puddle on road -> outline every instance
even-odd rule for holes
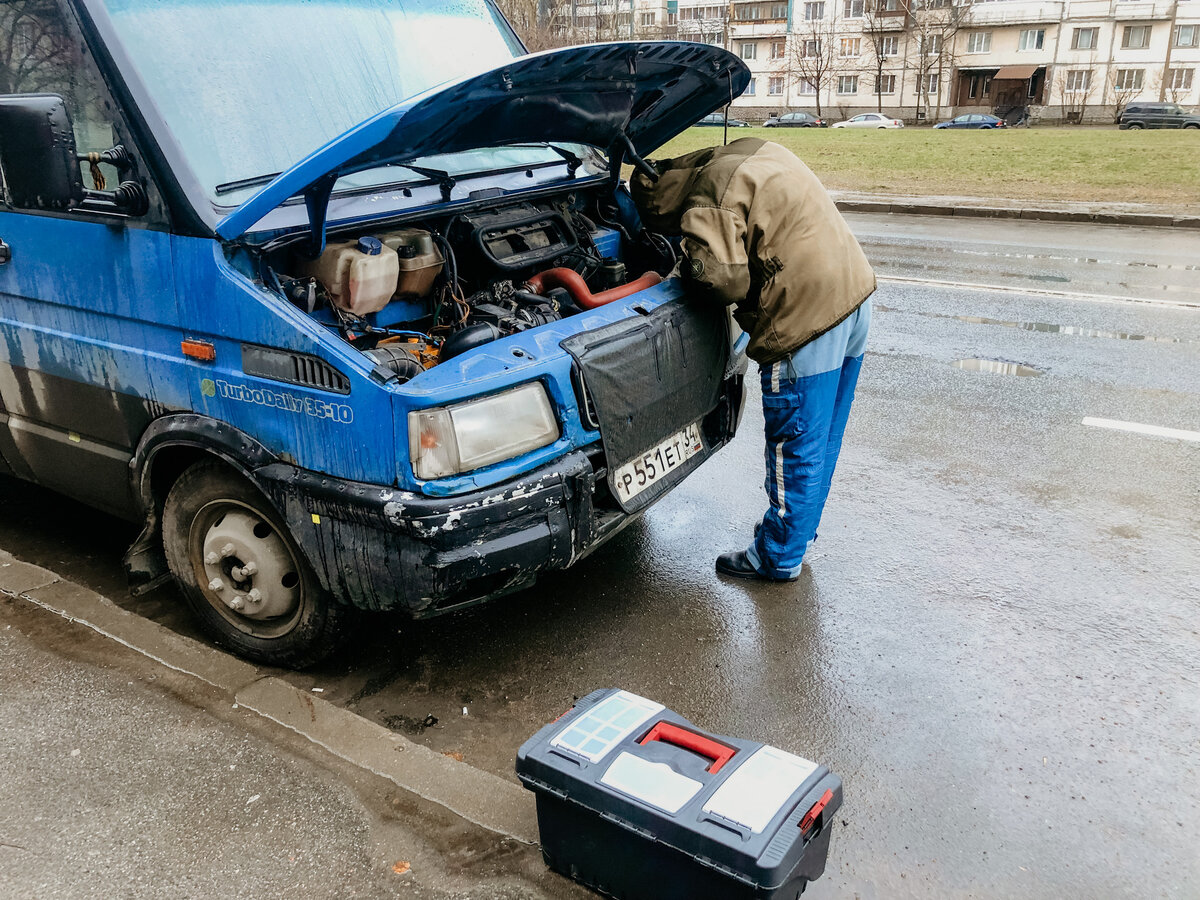
[[[954,315],[920,311],[904,310],[875,303],[874,310],[884,312],[905,312],[926,317],[953,320],[973,324],[993,325],[1043,333],[1050,333],[1095,338],[1150,342],[1173,343],[1194,343],[1179,338],[1156,336],[1088,328],[1078,326],[1039,322],[1012,321],[978,316]]]
[[[1021,364],[981,358],[958,359],[952,364],[956,367],[968,371],[1026,377],[1037,377],[1044,374],[1042,370]]]

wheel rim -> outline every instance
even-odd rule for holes
[[[194,518],[189,535],[189,547],[198,586],[207,601],[221,616],[245,634],[264,638],[277,637],[291,630],[299,618],[303,596],[303,582],[300,564],[289,543],[270,522],[251,506],[223,498],[205,505]]]

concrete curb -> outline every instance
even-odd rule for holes
[[[0,549],[0,594],[29,603],[93,630],[173,670],[198,679],[222,692],[232,702],[291,730],[347,762],[383,778],[482,827],[527,844],[536,844],[538,832],[533,798],[523,788],[424,747],[321,698],[268,675],[252,665],[176,633],[156,623],[120,608],[106,597],[62,579],[49,570],[20,561]]]
[[[1108,212],[1068,209],[1027,208],[1022,207],[961,205],[879,197],[875,199],[834,199],[839,210],[853,212],[1010,219],[1037,221],[1152,227],[1171,227],[1200,229],[1200,216],[1184,216],[1162,213]]]

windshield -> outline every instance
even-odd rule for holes
[[[210,198],[222,207],[238,204],[262,184],[262,178],[285,170],[362,121],[430,87],[498,67],[524,52],[509,28],[485,0],[149,0],[105,0],[111,19],[138,73],[153,94],[160,113]],[[230,189],[239,182],[259,182]]]

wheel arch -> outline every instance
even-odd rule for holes
[[[221,421],[200,414],[185,413],[158,417],[145,431],[130,462],[131,492],[143,516],[143,530],[125,555],[124,562],[127,575],[136,592],[144,592],[163,582],[169,575],[161,541],[162,511],[168,492],[180,475],[197,462],[214,461],[222,463],[260,489],[268,503],[274,504],[258,484],[254,474],[256,469],[279,461],[279,457],[252,437]]]

